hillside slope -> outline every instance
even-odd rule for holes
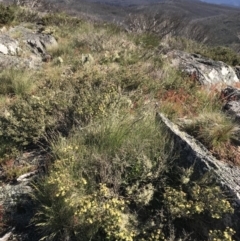
[[[216,166],[221,177],[220,168],[231,174],[239,168],[239,124],[222,111],[226,99],[221,90],[228,84],[238,87],[239,83],[235,68],[229,65],[239,65],[240,57],[229,48],[212,48],[185,38],[170,36],[162,38],[150,31],[136,31],[110,23],[102,22],[97,18],[90,18],[87,13],[77,17],[60,12],[42,13],[15,6],[8,7],[1,5],[1,18],[2,31],[0,35],[0,84],[0,239],[32,241],[40,240],[57,241],[97,241],[101,240],[140,241],[186,240],[211,241],[217,239],[227,241],[240,240],[238,198],[221,182],[227,178],[219,179],[212,167]],[[183,135],[190,134],[200,154],[197,159],[185,154],[188,149],[177,143],[170,130],[160,121],[155,113],[161,113],[181,128]],[[213,154],[215,163],[201,170],[195,162],[202,158],[209,159]],[[14,65],[7,64],[6,58]],[[206,82],[202,81],[205,74]]]

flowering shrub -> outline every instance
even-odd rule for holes
[[[164,195],[164,201],[169,209],[171,213],[174,217],[184,217],[184,216],[188,217],[194,214],[199,214],[208,212],[212,218],[216,219],[220,219],[224,214],[229,213],[233,213],[233,209],[228,201],[222,197],[221,198],[222,193],[219,187],[210,188],[202,187],[196,184],[196,185],[192,187],[190,191],[191,198],[189,198],[189,194],[181,190],[177,190],[171,187],[166,187]]]
[[[209,235],[209,241],[233,241],[232,237],[235,233],[236,232],[232,229],[228,227],[223,231],[219,230],[210,230]]]
[[[104,239],[124,241],[139,241],[168,240],[170,233],[168,219],[172,226],[175,220],[180,219],[187,220],[194,216],[194,224],[202,215],[207,221],[221,219],[224,215],[233,213],[233,209],[222,193],[220,188],[204,181],[205,176],[201,179],[192,181],[192,169],[183,171],[177,185],[167,181],[171,177],[166,174],[171,166],[169,163],[172,158],[166,151],[172,145],[164,135],[164,131],[150,124],[151,117],[149,113],[144,117],[137,119],[130,115],[122,119],[115,115],[101,120],[101,125],[95,123],[76,131],[73,136],[66,138],[60,136],[52,145],[52,149],[57,158],[50,172],[45,184],[52,192],[44,194],[45,199],[49,200],[48,194],[51,200],[39,202],[42,208],[41,215],[36,215],[35,220],[38,225],[48,231],[48,236],[54,234],[52,240],[56,240],[67,235],[72,235],[83,240],[93,240]],[[52,210],[52,202],[61,204],[60,208],[49,214],[48,210]],[[61,222],[65,215],[68,215],[68,222]],[[47,220],[53,220],[59,224],[54,226]],[[175,226],[180,230],[185,227]],[[58,230],[65,230],[60,234]]]

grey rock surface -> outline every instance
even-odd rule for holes
[[[234,208],[234,214],[229,216],[226,220],[222,219],[224,223],[225,221],[227,226],[229,223],[234,224],[235,229],[237,232],[235,237],[240,237],[240,232],[239,228],[240,224],[240,168],[238,167],[227,164],[218,160],[199,142],[194,138],[186,133],[180,130],[177,125],[173,123],[161,113],[156,113],[156,121],[164,124],[173,137],[175,146],[181,153],[181,157],[178,161],[178,165],[187,168],[193,165],[195,174],[200,177],[207,172],[213,173],[217,181],[228,194],[231,195],[231,203]],[[236,241],[240,241],[240,238],[236,238]]]
[[[1,236],[0,241],[6,241],[10,240],[11,237],[13,233],[11,232],[13,231],[11,231],[7,233],[2,237]]]
[[[210,59],[205,58],[200,55],[196,54],[191,54],[178,50],[174,50],[167,53],[167,57],[169,60],[172,66],[178,68],[192,77],[197,80],[203,85],[220,84],[228,84],[230,85],[234,83],[239,82],[239,79],[234,69],[230,66],[220,61],[214,61]]]
[[[7,55],[18,55],[20,51],[21,50],[19,46],[19,42],[16,40],[5,34],[1,34],[3,35],[0,35],[0,53]]]
[[[33,25],[30,29],[26,27],[19,25],[21,26],[16,26],[5,31],[0,34],[0,69],[9,68],[27,68],[36,69],[40,68],[43,60],[48,53],[48,48],[53,48],[58,46],[56,39],[50,34],[41,33],[38,26]]]
[[[158,121],[163,122],[170,131],[174,136],[181,147],[181,149],[187,153],[185,161],[191,165],[194,164],[198,168],[198,172],[202,175],[204,173],[208,171],[213,171],[216,175],[218,180],[221,185],[225,187],[233,194],[234,198],[234,202],[240,209],[240,168],[238,167],[229,165],[218,160],[214,157],[212,155],[203,145],[194,138],[186,133],[182,131],[180,131],[177,125],[173,123],[162,114],[157,112],[156,118]]]
[[[223,107],[223,111],[224,111],[234,119],[239,125],[240,123],[240,89],[238,89],[234,87],[229,86],[223,90],[222,91],[222,97],[225,101],[225,103]]]
[[[24,235],[33,236],[32,231],[35,231],[29,225],[30,221],[34,214],[34,204],[31,196],[33,192],[32,182],[36,180],[41,174],[45,173],[47,167],[46,164],[47,157],[45,152],[40,150],[34,150],[36,151],[26,152],[21,155],[14,160],[14,167],[20,167],[27,166],[31,165],[33,170],[27,173],[25,173],[17,177],[11,182],[5,183],[1,181],[4,180],[4,173],[0,168],[0,202],[0,206],[4,208],[5,212],[4,217],[7,221],[8,227],[15,230],[11,232],[16,236],[21,238],[15,240],[40,240],[37,238],[33,239],[29,238],[22,238]],[[5,239],[5,236],[0,234],[0,241],[1,241],[1,237]]]

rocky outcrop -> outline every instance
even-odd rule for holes
[[[184,132],[179,130],[178,126],[173,123],[169,120],[161,113],[157,113],[156,119],[163,122],[166,126],[174,135],[177,142],[181,147],[181,151],[184,151],[186,155],[185,162],[191,165],[195,164],[195,168],[196,166],[200,175],[201,175],[207,171],[213,171],[216,175],[218,177],[218,181],[225,187],[234,195],[235,199],[235,203],[240,207],[240,168],[235,166],[234,167],[228,164],[222,162],[218,160],[214,157],[212,155],[201,143],[191,136]]]
[[[220,61],[214,61],[210,59],[205,58],[200,55],[196,54],[190,54],[182,51],[174,50],[167,53],[167,57],[172,65],[173,66],[178,68],[197,80],[203,85],[220,84],[222,83],[230,85],[234,83],[239,82],[239,79],[234,69],[226,64]]]
[[[232,197],[231,201],[233,206],[235,209],[235,213],[231,219],[234,223],[237,228],[240,224],[240,168],[238,167],[229,165],[218,160],[199,142],[196,139],[184,132],[179,130],[178,126],[173,123],[168,119],[161,113],[156,113],[156,121],[164,124],[173,137],[175,145],[175,148],[179,149],[181,153],[181,157],[178,164],[180,166],[188,167],[192,166],[194,167],[195,175],[201,176],[207,172],[212,172],[215,176],[217,181]],[[239,229],[236,236],[239,237],[240,231]]]
[[[35,69],[40,67],[43,60],[44,61],[48,55],[47,50],[51,48],[57,47],[58,44],[55,38],[50,34],[41,33],[38,26],[33,26],[33,29],[29,29],[23,26],[17,26],[7,30],[5,29],[0,35],[0,69],[13,67],[16,68],[30,68]]]

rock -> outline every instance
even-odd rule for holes
[[[202,85],[223,84],[228,84],[230,85],[234,83],[239,82],[239,79],[234,69],[226,64],[220,61],[214,61],[210,59],[205,58],[200,55],[196,54],[190,54],[182,51],[174,50],[167,53],[167,57],[170,61],[173,67],[177,67],[178,68],[200,82]]]
[[[239,231],[240,221],[240,168],[238,167],[229,165],[218,160],[199,142],[195,139],[186,133],[179,130],[178,126],[173,123],[169,120],[161,113],[156,113],[156,119],[157,123],[163,123],[172,136],[173,136],[175,148],[181,150],[181,158],[179,158],[178,165],[188,168],[193,165],[195,175],[200,176],[207,172],[211,172],[215,174],[216,180],[231,196],[231,203],[235,210],[233,215],[230,215],[226,221],[228,223],[234,223],[237,232],[236,237],[240,237],[240,229]],[[240,238],[235,239],[239,241]]]
[[[42,59],[43,62],[50,62],[52,60],[52,56],[48,54],[45,54]]]
[[[63,63],[63,59],[60,57],[57,58],[57,63],[60,64],[62,64]]]
[[[26,181],[30,178],[38,173],[38,171],[32,171],[34,172],[30,172],[22,175],[17,178],[17,182],[22,182]]]
[[[221,96],[225,101],[226,102],[223,107],[223,111],[224,111],[233,118],[234,118],[236,122],[240,124],[240,89],[235,88],[230,86],[228,86],[228,87],[223,90],[222,89]]]
[[[4,45],[0,43],[0,52],[6,55],[7,53],[8,55],[8,48]]]
[[[16,168],[26,166],[33,166],[34,171],[29,172],[19,176],[16,180],[14,180],[10,183],[1,183],[0,190],[0,207],[3,207],[6,220],[8,220],[7,225],[9,229],[11,229],[12,235],[10,240],[17,240],[21,241],[26,240],[39,240],[38,234],[35,229],[36,228],[30,224],[31,220],[34,215],[35,209],[36,208],[32,197],[33,188],[32,183],[41,175],[46,172],[47,166],[48,160],[49,160],[46,152],[38,149],[30,152],[25,152],[20,156],[13,160],[14,165]],[[0,240],[8,240],[5,234]],[[1,169],[0,171],[0,177],[1,175]]]
[[[90,54],[82,54],[82,63],[85,64],[89,64],[94,62],[94,59],[92,55]]]
[[[235,71],[238,78],[240,79],[240,66],[235,66]]]
[[[3,208],[4,207],[6,219],[11,221],[15,226],[21,226],[26,225],[30,221],[30,217],[33,210],[31,200],[29,195],[32,193],[32,189],[29,185],[29,181],[24,181],[26,182],[21,182],[20,184],[16,185],[7,184],[0,187],[0,204]],[[21,212],[17,211],[19,206],[24,206],[24,208],[22,208]]]
[[[231,101],[227,102],[223,107],[223,110],[227,112],[227,113],[233,117],[234,117],[235,121],[239,124],[240,124],[240,102],[238,101]]]
[[[19,42],[13,39],[7,35],[6,34],[2,34],[1,36],[0,34],[0,53],[4,54],[5,55],[18,55],[19,51],[20,53]]]
[[[31,34],[30,36],[26,36],[29,38],[25,41],[31,46],[33,52],[36,54],[47,54],[47,48],[56,47],[57,45],[57,43],[54,37],[50,35],[40,34]]]
[[[224,186],[228,188],[235,197],[235,203],[240,207],[240,167],[233,167],[218,160],[214,157],[212,155],[201,143],[191,136],[184,132],[179,130],[178,126],[174,124],[169,120],[161,113],[157,113],[156,119],[164,123],[169,130],[174,134],[175,138],[177,138],[177,142],[181,145],[181,150],[187,150],[187,156],[185,160],[187,162],[191,165],[195,163],[195,168],[198,168],[198,171],[201,175],[207,171],[211,171],[215,172],[216,176],[218,177],[218,181]]]
[[[0,32],[0,69],[9,68],[28,68],[37,69],[41,67],[42,61],[48,62],[52,58],[49,58],[48,49],[50,48],[54,48],[58,46],[56,39],[51,35],[38,32],[38,27],[34,25],[35,29],[29,29],[24,27],[20,25],[21,26],[16,26],[7,30],[3,33]]]
[[[7,31],[7,30],[6,26],[3,26],[0,30],[1,33],[3,33]]]
[[[223,91],[222,89],[221,95],[221,98],[223,98],[227,101],[235,100],[240,101],[240,89],[230,86],[226,87]]]
[[[10,240],[10,238],[12,235],[13,234],[11,230],[10,232],[6,233],[1,239],[0,237],[0,241],[6,241]]]

